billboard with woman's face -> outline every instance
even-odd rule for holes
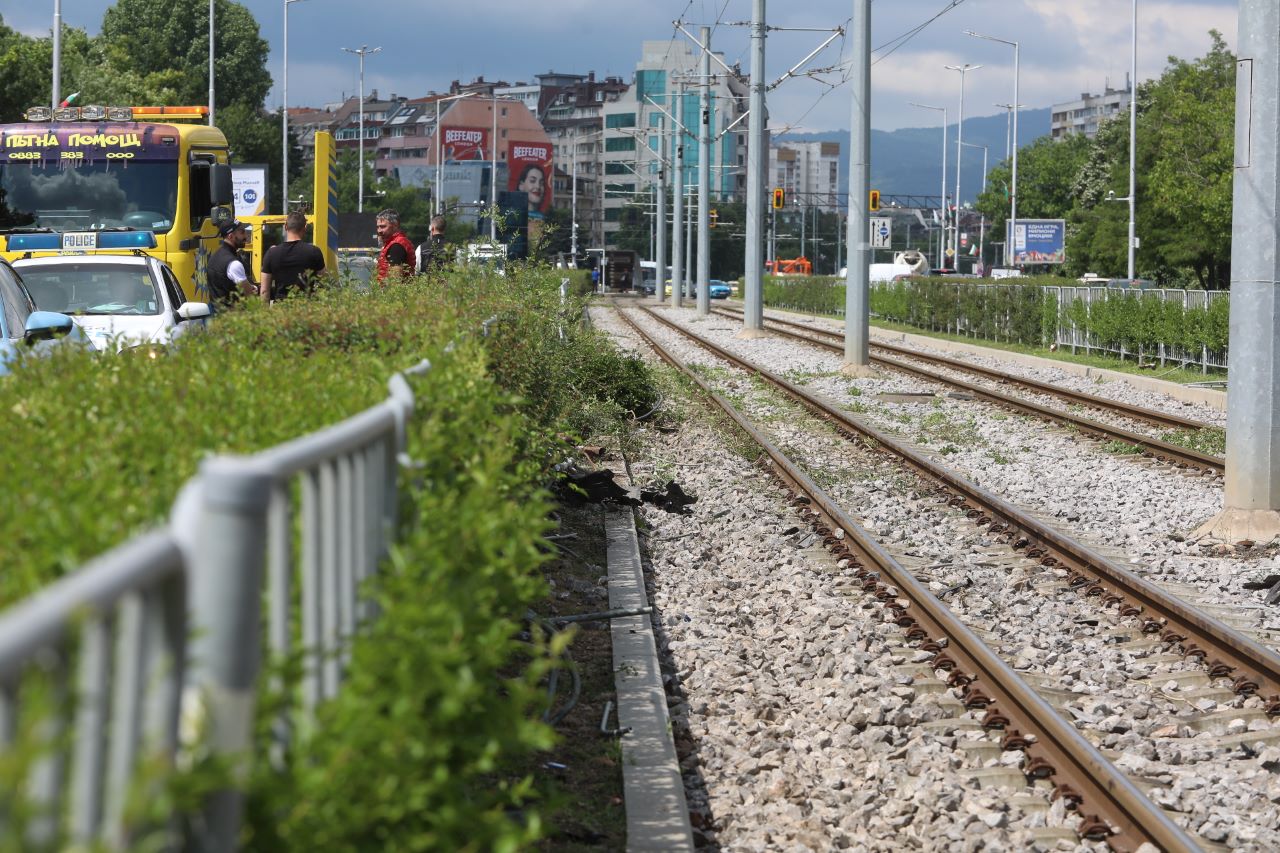
[[[508,150],[508,190],[527,193],[529,218],[543,218],[552,205],[552,150],[550,144],[543,142],[529,142],[511,141]]]

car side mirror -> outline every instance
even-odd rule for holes
[[[213,163],[210,168],[209,176],[210,184],[210,200],[213,206],[223,206],[232,205],[234,200],[233,191],[232,169],[229,165],[220,163]]]
[[[179,307],[176,312],[181,321],[191,320],[203,318],[210,316],[212,312],[210,306],[204,302],[186,302]]]
[[[24,341],[28,344],[33,344],[37,342],[67,335],[75,328],[72,319],[65,314],[47,311],[35,311],[30,314],[25,325],[24,334]]]

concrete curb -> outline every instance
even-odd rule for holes
[[[666,700],[650,616],[630,616],[611,620],[618,726],[629,731],[621,736],[622,760],[628,851],[693,851],[693,839],[683,782],[671,733]],[[605,526],[607,544],[610,609],[640,609],[648,604],[633,511],[630,507],[605,506]]]
[[[998,359],[1025,366],[1041,368],[1055,368],[1074,375],[1126,383],[1136,388],[1163,394],[1183,402],[1200,403],[1225,412],[1227,407],[1226,392],[1216,389],[1192,387],[1155,378],[986,347],[980,345],[946,340],[925,335],[885,330],[872,325],[870,329],[871,338],[889,343],[897,342],[931,348],[945,352],[965,353]],[[768,307],[769,311],[812,319],[814,315]],[[844,323],[819,317],[842,327]]]

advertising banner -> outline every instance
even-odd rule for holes
[[[68,166],[76,166],[83,162],[115,161],[123,163],[136,160],[160,160],[177,161],[179,154],[176,129],[168,125],[141,125],[134,123],[103,123],[81,124],[62,127],[45,123],[8,125],[0,130],[0,162],[28,161],[58,162]]]
[[[481,128],[443,126],[442,154],[443,160],[489,160],[488,130]]]
[[[233,164],[232,169],[233,197],[233,207],[235,216],[260,215],[265,214],[268,182],[267,164]]]
[[[552,149],[549,143],[513,141],[508,145],[508,191],[526,193],[528,197],[528,214],[531,219],[542,219],[551,206],[552,198]]]
[[[1013,263],[1017,265],[1038,264],[1059,264],[1065,262],[1065,221],[1060,219],[1017,219],[1012,240],[1013,250]]]

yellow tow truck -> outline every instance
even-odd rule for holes
[[[217,225],[234,218],[231,168],[227,141],[221,130],[207,124],[207,107],[86,107],[30,108],[25,123],[0,125],[0,257],[7,259],[62,253],[146,251],[168,264],[191,300],[208,301],[207,261],[218,244]],[[337,270],[337,231],[333,208],[335,151],[331,134],[320,132],[315,137],[314,212],[307,217],[313,225],[314,241],[324,253],[327,270]],[[261,264],[263,224],[284,221],[281,215],[239,217],[258,226],[253,229],[255,267]],[[136,232],[153,232],[154,242]]]

